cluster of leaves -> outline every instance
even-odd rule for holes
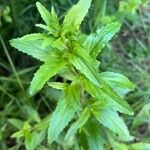
[[[14,39],[10,41],[11,45],[19,50],[32,56],[38,59],[44,63],[35,74],[30,87],[30,94],[33,95],[43,88],[46,82],[47,82],[49,86],[58,90],[62,91],[62,95],[58,102],[55,110],[50,118],[50,123],[48,129],[48,140],[50,144],[55,141],[59,142],[59,139],[63,130],[68,132],[66,132],[62,135],[65,141],[67,141],[78,136],[79,138],[78,142],[81,143],[83,148],[89,147],[89,149],[94,149],[96,150],[113,148],[114,149],[140,149],[150,147],[150,145],[142,143],[126,145],[118,142],[121,141],[131,141],[135,138],[130,135],[127,126],[123,120],[119,115],[118,112],[132,115],[133,113],[132,109],[123,98],[128,92],[134,90],[134,85],[124,76],[120,74],[112,72],[100,72],[99,69],[100,62],[96,58],[108,42],[120,29],[120,24],[116,22],[111,23],[101,28],[98,28],[96,32],[88,36],[81,33],[79,28],[90,7],[91,0],[80,0],[76,5],[71,8],[65,17],[63,23],[60,24],[54,9],[53,6],[51,12],[47,11],[44,6],[37,2],[37,7],[46,25],[42,24],[37,24],[37,26],[45,30],[45,33],[36,33],[24,36],[21,38]],[[20,131],[11,136],[19,138],[25,135],[26,141],[26,148],[29,150],[34,149],[43,139],[37,138],[40,140],[34,139],[37,135],[29,124],[21,124],[18,128]],[[51,77],[58,76],[62,78],[62,82],[48,82]],[[27,109],[37,117],[35,117],[37,122],[42,122],[37,115],[32,109]],[[9,120],[13,124],[14,120]],[[73,122],[70,127],[70,122]]]

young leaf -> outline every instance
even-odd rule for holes
[[[121,95],[123,95],[129,92],[129,91],[133,91],[135,87],[133,83],[129,81],[129,79],[123,75],[118,73],[110,72],[104,72],[100,74],[100,77],[110,85],[115,91]]]
[[[62,35],[64,35],[69,32],[73,33],[77,31],[78,31],[79,27],[87,13],[89,8],[90,8],[90,5],[92,0],[80,0],[78,3],[71,8],[65,17],[62,28]]]
[[[36,5],[38,9],[38,10],[41,15],[42,18],[47,25],[48,26],[50,27],[52,23],[51,20],[51,14],[49,12],[41,3],[37,2],[36,1]]]
[[[40,12],[42,18],[46,24],[48,26],[46,26],[42,24],[38,24],[37,26],[42,28],[48,31],[50,32],[48,33],[55,35],[53,36],[57,37],[60,30],[60,26],[59,21],[55,12],[54,8],[52,6],[51,13],[40,3],[38,1],[36,4],[39,12]]]
[[[53,88],[60,90],[63,90],[69,86],[70,85],[66,83],[56,82],[48,82],[48,85]]]
[[[35,74],[34,77],[31,82],[30,90],[30,94],[32,95],[34,94],[41,89],[42,89],[42,88],[46,82],[58,72],[58,69],[59,71],[61,67],[65,65],[65,62],[63,60],[59,60],[57,57],[57,60],[54,56],[53,60],[51,56],[51,60],[48,61],[43,64]]]
[[[97,106],[97,102],[95,105],[94,103],[92,107],[92,112],[93,114],[100,123],[104,126],[110,129],[111,130],[115,133],[119,135],[119,137],[124,138],[124,140],[131,140],[131,137],[128,130],[126,125],[121,117],[119,117],[118,113],[107,106],[99,104],[101,105]],[[96,108],[95,106],[96,105]]]
[[[70,138],[71,138],[71,136],[75,134],[77,130],[83,126],[88,120],[90,116],[90,110],[87,108],[86,107],[80,115],[77,121],[76,121],[72,124],[65,137],[66,140]]]
[[[94,34],[90,34],[92,35],[88,36],[84,44],[85,49],[87,50],[90,55],[94,58],[96,58],[96,57],[101,51],[112,37],[120,30],[120,24],[118,22],[114,22],[112,23],[107,25],[97,30],[98,31]]]
[[[80,109],[79,104],[79,93],[78,86],[76,85],[71,85],[64,91],[64,95],[63,95],[62,99],[60,99],[54,112],[50,121],[50,123],[48,131],[48,140],[50,144],[58,138],[58,136],[71,120],[73,117],[75,112]]]

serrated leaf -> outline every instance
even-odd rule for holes
[[[104,72],[100,74],[100,77],[110,85],[118,94],[122,95],[126,94],[130,91],[133,91],[135,87],[134,85],[128,78],[121,74],[112,72]]]
[[[47,26],[51,26],[51,22],[52,24],[51,19],[51,14],[49,12],[41,3],[37,2],[36,1],[36,5],[41,16],[44,21],[47,25]]]
[[[99,75],[96,69],[94,63],[95,65],[95,63],[90,56],[90,55],[87,54],[85,50],[80,47],[76,47],[74,50],[74,53],[71,53],[70,58],[71,59],[69,59],[72,64],[82,73],[92,82],[96,85],[98,86],[103,84],[103,82],[99,77]]]
[[[92,112],[93,114],[100,123],[104,126],[110,129],[111,130],[124,140],[129,140],[129,142],[132,138],[129,133],[128,129],[125,123],[121,117],[119,117],[118,113],[107,106],[103,105],[100,104],[97,108],[97,104],[96,106],[96,110],[95,107],[93,103]]]
[[[66,127],[73,117],[75,112],[80,109],[79,104],[79,99],[80,94],[78,88],[79,87],[75,85],[71,85],[64,91],[64,95],[63,95],[62,99],[59,100],[56,108],[54,112],[50,121],[50,123],[48,131],[48,139],[49,143],[51,143],[57,139],[59,135],[65,127]]]
[[[112,23],[107,25],[97,30],[98,31],[94,34],[90,34],[92,35],[88,36],[84,44],[85,49],[87,50],[90,55],[94,58],[96,58],[96,57],[102,50],[108,42],[120,29],[120,24],[118,22],[114,22]]]
[[[32,95],[34,94],[41,89],[42,89],[42,88],[46,82],[58,72],[58,70],[59,70],[65,65],[65,61],[61,60],[58,60],[60,59],[54,57],[53,59],[51,56],[51,60],[48,61],[43,64],[38,70],[35,74],[33,79],[32,79],[30,87],[30,94]]]
[[[130,146],[130,150],[150,150],[150,143],[144,143],[140,142],[142,143],[137,143],[133,144]]]
[[[10,41],[11,46],[18,49],[19,51],[23,51],[22,52],[27,54],[33,56],[33,57],[45,62],[50,54],[51,53],[50,50],[52,49],[48,48],[44,49],[42,46],[43,41],[41,40],[32,40],[34,41],[30,40],[29,41],[27,40],[23,40],[23,38],[16,38],[18,39],[14,39]]]
[[[92,59],[84,50],[79,47],[78,47],[73,51],[75,52],[70,55],[70,62],[82,73],[90,80],[88,80],[85,82],[85,86],[87,90],[90,94],[98,99],[105,101],[106,101],[110,104],[114,105],[114,108],[121,112],[126,113],[132,115],[133,113],[132,108],[118,95],[112,90],[112,88],[101,79],[99,74],[96,69],[94,65],[94,63]]]
[[[66,136],[65,137],[66,140],[70,139],[77,131],[77,130],[83,126],[88,120],[90,116],[90,110],[87,108],[85,108],[82,113],[81,113],[79,117],[71,126],[67,132]]]
[[[110,91],[110,89],[104,86],[102,87],[97,86],[93,84],[88,80],[85,78],[82,80],[85,88],[88,93],[93,97],[102,102],[106,103],[110,106],[115,110],[120,111],[118,112],[125,113],[130,115],[134,115],[133,114],[132,108],[128,105],[126,101],[125,101],[120,97],[113,93],[113,91]]]
[[[78,3],[71,8],[65,17],[64,21],[63,22],[62,31],[62,35],[64,35],[69,32],[73,33],[77,31],[78,31],[79,27],[87,13],[89,8],[90,8],[90,5],[92,0],[80,0]]]
[[[94,122],[90,121],[89,121],[87,125],[86,123],[86,127],[89,132],[89,134],[86,134],[87,139],[89,147],[89,150],[102,150],[104,149],[103,144],[103,140],[99,126]]]

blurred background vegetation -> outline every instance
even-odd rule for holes
[[[18,52],[10,47],[9,40],[16,37],[20,37],[23,35],[39,31],[40,29],[34,26],[37,23],[42,22],[40,16],[35,6],[36,0],[0,0],[0,150],[24,150],[25,148],[32,149],[41,143],[36,149],[43,150],[54,149],[70,149],[71,143],[63,143],[61,139],[59,141],[60,144],[47,145],[46,133],[49,115],[54,109],[57,102],[53,99],[58,99],[60,93],[54,90],[45,87],[40,93],[33,97],[30,97],[28,93],[28,88],[34,72],[40,62],[31,58],[24,54]],[[150,4],[148,0],[93,0],[92,6],[85,20],[82,25],[82,31],[86,33],[94,32],[96,28],[107,24],[113,21],[118,21],[122,23],[122,28],[120,32],[106,47],[98,58],[102,63],[99,70],[108,71],[119,72],[127,76],[136,86],[136,90],[126,96],[126,99],[134,109],[135,115],[130,117],[128,116],[124,116],[125,119],[130,131],[131,135],[135,136],[135,142],[150,142]],[[54,6],[61,21],[66,12],[71,6],[77,2],[77,0],[38,0],[50,10],[51,6]],[[73,149],[79,149],[78,141],[73,141]],[[18,138],[13,138],[13,136]]]

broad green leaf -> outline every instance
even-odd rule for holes
[[[47,25],[47,26],[51,26],[52,22],[51,21],[51,14],[50,13],[41,3],[37,2],[36,1],[36,5],[41,16],[44,21]]]
[[[131,145],[129,150],[150,150],[150,143],[136,143]]]
[[[24,38],[20,38],[14,39],[10,41],[11,46],[18,49],[19,51],[23,51],[22,52],[27,54],[33,56],[33,57],[45,62],[50,54],[51,52],[51,48],[46,48],[46,49],[42,47],[43,40],[35,40],[31,41],[33,40],[28,41],[25,36],[26,41],[25,39],[24,41]],[[35,36],[34,38],[36,38]],[[37,38],[39,38],[38,36]]]
[[[90,8],[90,5],[92,0],[80,0],[78,3],[71,8],[65,17],[64,20],[62,28],[62,35],[66,35],[65,34],[70,32],[73,33],[77,31],[78,31],[79,27],[87,13],[89,8]]]
[[[103,140],[104,142],[103,137],[101,131],[99,127],[95,122],[90,121],[86,124],[86,128],[88,132],[88,134],[86,134],[87,139],[89,147],[89,150],[102,150],[104,149],[103,144]]]
[[[96,106],[98,105],[96,104],[100,102],[98,102],[97,101],[95,105],[94,103],[92,107],[92,112],[93,114],[100,123],[104,126],[108,128],[118,135],[120,137],[124,139],[122,140],[130,140],[132,139],[129,133],[128,129],[126,125],[121,117],[119,117],[118,113],[107,106],[99,104],[101,105]]]
[[[150,103],[147,104],[146,103],[134,119],[133,124],[135,126],[136,126],[146,123],[150,124]]]
[[[96,69],[94,65],[94,63],[90,56],[82,49],[79,47],[74,50],[74,53],[71,54],[69,59],[72,64],[91,81],[86,80],[85,82],[85,86],[87,90],[92,96],[96,97],[96,99],[101,99],[99,100],[107,101],[109,104],[114,105],[115,109],[116,109],[121,112],[129,114],[133,114],[131,107],[119,96],[112,90],[112,88],[101,79],[99,74]],[[92,84],[93,83],[95,84]]]
[[[56,108],[54,112],[50,121],[50,123],[48,131],[48,139],[49,143],[51,143],[57,139],[59,135],[62,131],[68,124],[72,119],[74,115],[75,112],[80,109],[79,104],[79,99],[80,94],[77,85],[71,85],[64,91],[64,95],[63,95],[62,99],[59,100]]]
[[[129,79],[123,75],[118,73],[110,72],[104,72],[100,74],[100,77],[110,85],[115,91],[121,95],[123,95],[129,92],[129,91],[133,91],[135,87],[133,83],[129,81]]]
[[[78,129],[82,127],[88,120],[90,116],[90,110],[87,108],[85,108],[82,113],[81,113],[79,117],[71,126],[67,132],[66,136],[65,137],[66,140],[70,138],[72,137],[70,136],[72,136],[76,133]]]
[[[30,93],[31,95],[34,94],[41,89],[42,89],[42,88],[46,82],[58,72],[58,70],[60,70],[63,65],[64,67],[65,63],[63,60],[59,60],[59,59],[54,57],[54,58],[51,57],[49,61],[45,62],[38,70],[34,75],[34,77],[31,82],[30,89]]]
[[[96,57],[102,50],[108,42],[120,29],[120,24],[118,22],[114,22],[112,23],[107,25],[97,30],[98,31],[94,34],[90,34],[92,35],[88,36],[84,44],[85,49],[87,50],[90,55],[94,58],[96,58]]]

